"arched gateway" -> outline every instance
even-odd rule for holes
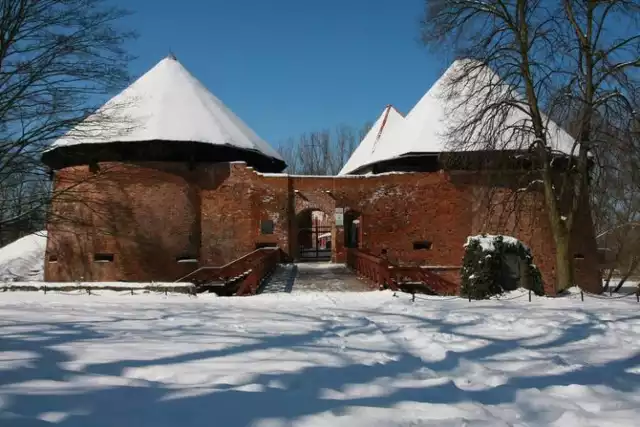
[[[298,251],[297,258],[302,261],[330,261],[332,257],[332,232],[333,222],[331,216],[319,209],[309,208],[301,212],[296,215],[297,237],[297,247]]]

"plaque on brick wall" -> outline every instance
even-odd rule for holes
[[[344,224],[344,208],[336,208],[335,211],[335,225],[339,227],[343,226]]]

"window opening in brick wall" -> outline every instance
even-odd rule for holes
[[[58,256],[56,255],[50,255],[48,259],[50,263],[57,263],[58,261]]]
[[[265,235],[274,233],[274,222],[271,220],[262,220],[260,225],[261,233],[261,234]]]
[[[180,256],[176,257],[176,261],[179,263],[197,263],[198,261],[197,257],[190,255],[182,255],[184,256]]]
[[[413,249],[416,250],[430,250],[432,246],[432,242],[424,240],[426,241],[414,241],[413,244]]]
[[[94,254],[94,262],[103,263],[109,263],[114,261],[114,254],[110,253],[98,253]]]
[[[577,254],[574,254],[574,259],[577,260],[584,260],[585,258],[584,254],[579,253],[575,253]]]
[[[278,244],[275,242],[260,242],[255,244],[255,249],[270,248],[274,248],[278,247]]]
[[[89,164],[89,171],[94,174],[98,173],[100,171],[100,167],[98,163],[95,161],[91,161]]]

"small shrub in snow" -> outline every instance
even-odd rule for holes
[[[533,258],[528,247],[518,240],[509,236],[480,235],[469,237],[465,246],[465,252],[461,274],[462,282],[461,295],[475,299],[484,299],[501,294],[505,291],[512,290],[519,286],[530,289],[538,295],[544,295],[542,279],[539,271],[533,262]],[[507,263],[509,259],[521,265],[519,282],[514,286],[511,280],[505,275],[509,270]]]

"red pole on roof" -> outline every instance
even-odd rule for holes
[[[385,114],[381,125],[372,149],[372,152],[375,151],[376,145],[379,140],[386,125],[388,119],[389,113],[392,107],[392,105],[390,104],[386,106]]]

